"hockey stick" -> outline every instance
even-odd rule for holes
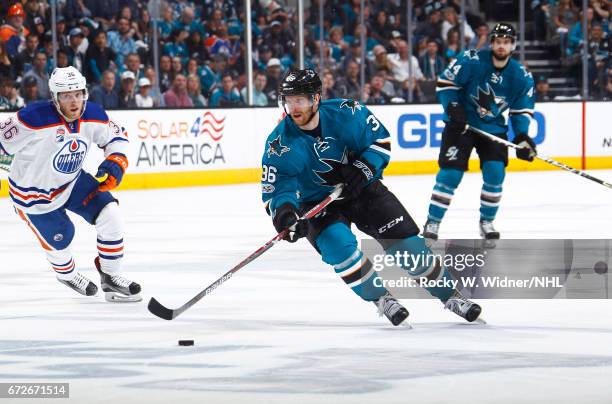
[[[536,154],[535,157],[550,164],[595,182],[604,186],[612,189],[612,184],[592,176],[588,174],[583,171],[579,170],[557,161],[545,156],[541,156]],[[522,149],[522,147],[515,144],[511,142],[486,132],[476,128],[470,125],[466,125],[468,130],[472,131],[493,141],[514,149]]]
[[[226,281],[231,278],[233,274],[260,256],[284,238],[289,229],[285,229],[279,233],[269,241],[230,270],[183,305],[176,309],[170,309],[164,306],[152,297],[149,302],[148,306],[148,310],[155,315],[166,320],[172,320],[210,293]],[[331,203],[339,197],[342,192],[342,186],[338,185],[332,193],[299,218],[301,220],[310,219],[320,212]]]

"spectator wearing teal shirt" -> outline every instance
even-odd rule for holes
[[[210,106],[215,107],[229,107],[240,106],[244,104],[238,90],[236,89],[233,77],[231,73],[227,72],[222,75],[221,87],[217,87],[213,92],[210,101]]]
[[[109,48],[113,49],[117,54],[116,64],[119,66],[123,65],[125,57],[129,54],[137,52],[135,42],[130,33],[130,28],[129,21],[125,18],[120,18],[117,24],[118,28],[117,31],[110,31],[107,36],[108,38],[108,44]]]
[[[227,56],[223,54],[218,54],[214,56],[213,61],[210,65],[204,65],[200,71],[200,78],[202,86],[202,91],[204,95],[209,95],[213,88],[216,84],[220,83],[221,79],[221,73],[226,69],[227,65]]]
[[[185,40],[188,36],[188,32],[182,29],[174,29],[171,34],[168,42],[164,45],[162,53],[171,57],[172,58],[176,57],[180,57],[183,64],[186,64],[189,56],[186,45]]]
[[[174,21],[172,9],[170,6],[166,6],[163,11],[162,19],[158,21],[158,27],[160,32],[160,36],[162,40],[167,40],[174,28],[175,21]]]
[[[257,71],[254,78],[253,95],[253,106],[268,106],[269,102],[268,98],[264,92],[265,87],[267,83],[267,79],[266,74],[262,71]],[[241,91],[241,95],[244,103],[247,104],[247,90],[246,85]]]
[[[203,36],[205,35],[205,31],[203,23],[195,20],[195,13],[193,8],[189,7],[185,7],[182,11],[181,19],[173,23],[173,29],[177,29],[184,30],[189,34],[195,31],[199,32]]]
[[[581,10],[578,22],[570,29],[569,36],[569,43],[567,51],[567,55],[571,56],[575,54],[579,54],[583,43],[583,24],[582,26],[583,14]],[[587,10],[587,29],[590,30],[594,16],[593,8],[589,7]]]

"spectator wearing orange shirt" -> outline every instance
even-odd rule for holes
[[[29,30],[23,25],[25,16],[25,13],[21,4],[22,3],[17,3],[9,7],[7,14],[6,23],[0,27],[0,38],[6,45],[6,49],[8,54],[11,59],[15,57],[25,46],[25,39],[29,34]]]

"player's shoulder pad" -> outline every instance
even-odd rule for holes
[[[512,76],[512,78],[521,88],[525,86],[534,86],[534,81],[532,73],[523,65],[520,62],[513,58],[511,58],[508,63],[508,65],[506,68],[508,75]],[[518,84],[523,83],[524,85]]]
[[[58,113],[54,105],[51,101],[40,101],[29,104],[17,112],[17,118],[22,124],[31,129],[38,129],[61,124],[62,122]]]
[[[330,109],[341,112],[339,114],[349,117],[367,112],[367,107],[356,100],[350,99],[334,99],[324,101],[323,107],[329,105]]]
[[[467,49],[460,54],[457,58],[456,64],[467,65],[476,65],[481,63],[488,60],[486,59],[491,56],[486,53],[490,51],[485,50]]]
[[[82,121],[98,122],[106,124],[110,120],[104,109],[100,105],[93,102],[87,101],[85,110],[81,118]]]
[[[290,132],[290,126],[287,121],[290,117],[285,117],[268,136],[266,140],[264,154],[264,159],[271,160],[277,160],[282,161],[287,154],[291,151],[289,130]]]

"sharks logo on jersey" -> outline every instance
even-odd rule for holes
[[[340,175],[340,171],[342,166],[346,165],[348,160],[346,154],[346,149],[342,155],[341,159],[339,160],[328,158],[320,158],[319,160],[323,166],[323,170],[311,170],[321,179],[320,185],[329,186],[334,186],[341,181]]]
[[[478,51],[475,49],[471,49],[464,51],[463,55],[467,58],[471,60],[479,60]]]
[[[494,118],[500,114],[507,106],[504,97],[497,96],[488,83],[486,83],[484,89],[478,86],[476,95],[471,95],[471,98],[475,105],[480,118]]]
[[[277,137],[272,141],[268,142],[268,148],[267,153],[269,159],[273,154],[279,157],[280,157],[286,152],[290,151],[290,148],[281,144],[280,135]]]
[[[345,100],[341,103],[339,107],[340,109],[344,107],[349,108],[354,116],[356,110],[361,110],[362,106],[359,102],[351,99],[352,100]]]
[[[53,160],[53,165],[54,169],[63,174],[71,174],[80,169],[87,153],[87,145],[84,141],[77,139],[73,139],[66,143],[55,156]]]
[[[390,157],[388,150],[381,146],[391,136],[382,123],[377,121],[367,107],[357,102],[345,99],[331,99],[322,101],[319,107],[320,121],[320,129],[314,137],[312,132],[304,132],[293,122],[291,117],[285,117],[268,136],[264,145],[262,160],[262,200],[265,204],[269,202],[269,210],[272,214],[281,204],[290,203],[299,206],[308,202],[320,201],[329,195],[330,188],[342,181],[342,170],[353,154],[363,161],[374,161],[377,166],[377,171],[371,170],[372,181],[378,176],[386,166]],[[278,158],[281,153],[284,158]],[[274,184],[273,189],[268,184]]]
[[[320,153],[322,153],[326,151],[330,148],[330,144],[334,141],[334,137],[326,137],[324,138],[318,138],[317,137],[316,142],[313,146],[314,146],[315,153],[316,153],[318,157],[322,157]]]
[[[529,117],[522,114],[513,114],[509,111],[533,110],[535,99],[533,79],[527,70],[517,60],[510,58],[503,70],[496,67],[494,63],[495,59],[491,50],[469,50],[461,53],[459,57],[449,65],[439,77],[437,85],[436,94],[439,101],[445,108],[445,121],[449,120],[447,106],[452,102],[457,102],[463,105],[466,113],[467,121],[473,126],[489,133],[500,134],[507,132],[509,121],[515,133],[527,133],[530,121]],[[507,116],[506,111],[510,112]]]

